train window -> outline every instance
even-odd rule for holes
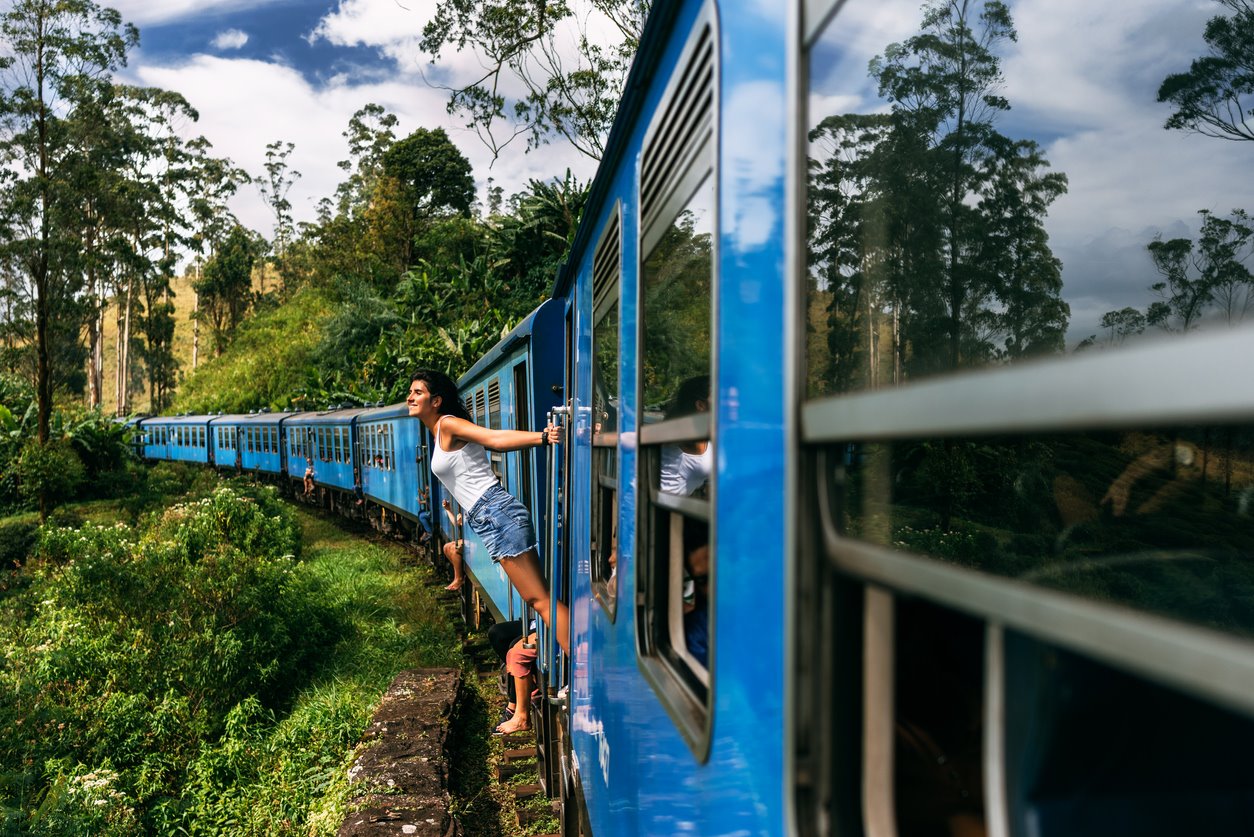
[[[711,6],[707,5],[691,34],[685,52],[648,129],[640,162],[641,265],[640,269],[639,446],[640,521],[637,572],[637,614],[641,667],[699,760],[708,754],[711,687],[709,656],[711,649],[715,554],[709,522],[713,495],[714,427],[711,417],[712,341],[715,205],[715,105],[716,43]]]
[[[619,301],[622,253],[620,220],[621,208],[616,206],[602,233],[594,255],[593,276],[592,431],[591,494],[592,556],[591,573],[594,593],[613,620],[616,614],[618,581],[617,577],[619,380]]]
[[[1250,130],[1225,68],[1236,50],[1225,38],[1254,22],[1249,3],[1115,3],[1071,9],[1065,27],[1040,16],[1026,1],[918,4],[912,0],[807,0],[804,39],[798,254],[803,407],[801,554],[796,579],[796,754],[805,832],[958,833],[960,823],[992,834],[1239,833],[1249,782],[1231,782],[1227,759],[1201,741],[1249,741],[1254,730],[1254,544],[1248,523],[1254,484],[1254,408],[1246,387],[1216,369],[1249,352],[1254,232],[1242,145]],[[1191,800],[1205,798],[1206,824],[1194,822]],[[1194,659],[1199,647],[1215,650],[1215,669]],[[1153,718],[1152,755],[1138,726]]]

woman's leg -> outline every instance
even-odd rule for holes
[[[461,551],[455,543],[449,542],[444,545],[443,550],[445,556],[452,566],[454,577],[452,582],[445,589],[452,591],[459,590],[464,581],[463,568],[463,562]]]
[[[515,710],[513,716],[496,727],[497,731],[504,734],[530,729],[529,715],[532,687],[531,683],[532,677],[529,672],[526,676],[514,678],[517,697]]]
[[[539,615],[547,626],[549,618],[550,596],[544,581],[536,551],[529,550],[519,556],[501,559],[501,564],[510,580],[521,596]],[[569,655],[568,610],[565,604],[559,601],[556,606],[556,626],[554,630],[557,641],[564,651]]]

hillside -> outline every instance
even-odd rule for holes
[[[174,278],[171,283],[174,292],[175,318],[174,353],[179,365],[179,389],[193,371],[194,322],[191,317],[195,307],[195,296],[192,286],[195,277],[191,274]],[[106,413],[111,413],[116,403],[117,382],[116,365],[118,339],[117,306],[111,303],[106,312],[104,327],[104,361],[103,408]],[[132,381],[130,393],[130,412],[135,413],[151,412],[151,407],[147,379],[141,372]],[[207,328],[201,332],[197,365],[202,365],[213,359],[213,340]],[[132,359],[136,358],[141,339],[137,337],[132,323]],[[254,275],[253,291],[263,290],[260,275]],[[140,368],[141,364],[133,363],[133,367]],[[273,286],[272,278],[267,284]]]

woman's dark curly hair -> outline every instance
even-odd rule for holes
[[[411,381],[420,380],[424,382],[431,397],[441,399],[441,403],[437,409],[442,414],[452,415],[470,421],[474,420],[460,398],[456,382],[446,374],[437,370],[427,369],[416,369],[411,376]]]

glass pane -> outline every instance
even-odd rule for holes
[[[614,302],[594,327],[593,382],[593,408],[594,434],[618,432],[618,412],[619,408],[618,387],[619,365],[618,361],[619,329],[618,302]]]
[[[836,484],[844,486],[845,512],[840,524],[849,536],[1094,599],[1120,604],[1254,638],[1254,426],[1212,426],[1186,428],[985,439],[922,440],[848,446],[837,451]]]
[[[851,0],[835,15],[808,54],[807,390],[813,396],[886,386],[947,371],[1085,351],[1112,350],[1131,341],[1238,326],[1252,314],[1254,226],[1249,170],[1252,147],[1254,132],[1244,120],[1254,102],[1244,71],[1250,64],[1250,3],[1117,0],[1068,6],[1063,15],[1028,0],[919,3],[915,0]]]
[[[678,214],[643,264],[643,364],[641,372],[643,395],[643,421],[693,413],[692,403],[679,400],[681,385],[704,375],[707,389],[710,368],[713,181],[707,177],[686,205]]]

